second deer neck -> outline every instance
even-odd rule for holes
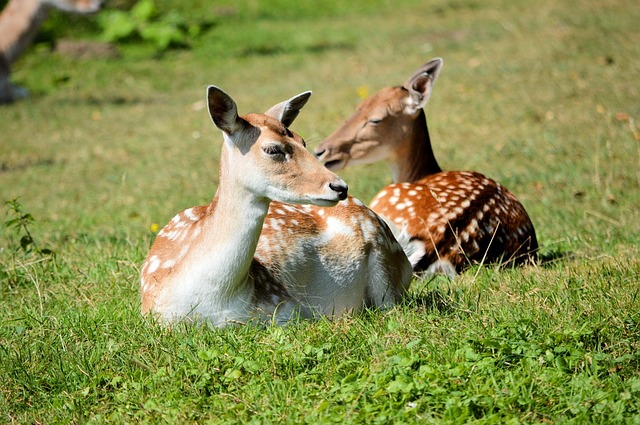
[[[396,151],[395,160],[389,164],[393,175],[394,182],[414,182],[428,176],[442,171],[436,159],[432,148],[424,110],[420,110],[419,114],[413,121],[406,135],[407,139],[399,145]]]

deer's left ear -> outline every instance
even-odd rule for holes
[[[295,96],[288,100],[275,105],[265,112],[265,114],[275,118],[282,122],[288,128],[293,122],[310,97],[312,93],[311,91],[307,91]]]
[[[410,95],[408,107],[411,114],[425,107],[432,93],[434,84],[438,77],[444,61],[440,58],[434,58],[420,67],[414,73],[402,86],[408,90]]]

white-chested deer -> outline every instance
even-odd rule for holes
[[[48,15],[50,8],[56,8],[64,11],[84,14],[95,13],[102,7],[102,0],[10,0],[7,4],[0,15],[0,104],[10,102],[27,97],[27,90],[10,82],[10,76],[11,66],[20,55],[25,52],[32,42],[40,27]]]
[[[304,140],[288,128],[312,93],[307,92],[274,106],[264,114],[249,114],[239,118],[235,101],[219,88],[211,86],[206,90],[210,117],[223,134],[219,184],[213,200],[209,205],[190,208],[176,215],[158,234],[143,265],[141,273],[142,313],[154,313],[164,322],[183,320],[206,321],[218,326],[249,321],[253,319],[284,323],[293,317],[310,318],[316,316],[338,317],[347,312],[356,312],[367,306],[386,308],[398,303],[408,288],[412,277],[412,268],[402,248],[385,222],[359,201],[347,195],[347,185],[306,150]]]
[[[372,200],[370,207],[398,229],[408,233],[416,255],[422,255],[421,259],[411,258],[415,271],[426,271],[430,273],[444,273],[452,277],[469,264],[494,262],[517,264],[535,260],[538,247],[534,226],[521,203],[505,188],[493,180],[474,171],[442,171],[433,153],[424,110],[442,66],[442,59],[436,58],[421,66],[402,86],[384,88],[362,102],[351,117],[315,149],[315,153],[328,168],[335,171],[342,169],[349,164],[364,164],[386,159],[391,170],[394,183],[382,189]]]

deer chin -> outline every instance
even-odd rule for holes
[[[309,194],[298,196],[293,196],[283,191],[273,191],[269,194],[268,198],[274,201],[289,204],[305,205],[328,206],[334,206],[341,200],[338,193],[329,193]]]
[[[331,160],[327,161],[324,163],[325,167],[332,171],[339,171],[343,169],[347,166],[348,161],[345,159],[334,159],[336,160]]]
[[[331,207],[337,205],[340,200],[336,197],[335,199],[321,198],[311,198],[309,203],[317,206],[326,207]]]

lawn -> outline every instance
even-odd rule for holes
[[[196,27],[185,46],[159,51],[152,43],[136,40],[118,43],[119,57],[75,57],[52,49],[51,40],[100,40],[99,17],[52,16],[40,35],[40,42],[14,65],[13,81],[31,90],[30,99],[0,108],[0,333],[0,423],[10,423],[640,423],[640,75],[640,7],[632,0],[526,2],[519,0],[351,1],[252,1],[156,0],[159,16]],[[233,96],[242,112],[259,111],[305,90],[315,93],[292,127],[313,148],[344,121],[365,94],[403,82],[418,66],[435,56],[444,57],[444,66],[426,111],[435,152],[442,168],[477,170],[504,184],[522,201],[536,227],[543,261],[536,266],[505,270],[492,266],[472,267],[456,279],[415,277],[407,302],[385,312],[373,311],[335,321],[303,321],[287,327],[242,326],[223,329],[183,326],[167,330],[140,314],[139,269],[157,230],[180,210],[209,202],[216,189],[221,138],[204,108],[205,86],[215,83]],[[383,163],[341,171],[353,194],[367,203],[391,177]],[[111,9],[133,3],[113,0]]]

